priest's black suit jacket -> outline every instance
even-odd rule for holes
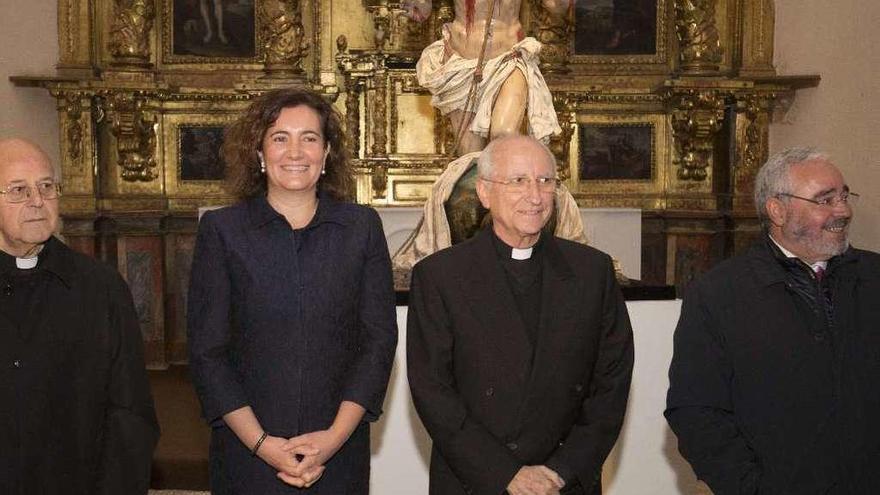
[[[550,236],[542,241],[542,309],[536,344],[532,346],[489,232],[485,229],[470,240],[431,255],[413,267],[407,330],[408,376],[415,407],[433,441],[430,471],[430,494],[451,494],[501,495],[518,470],[525,465],[546,465],[563,475],[570,489],[562,493],[601,494],[600,476],[603,462],[616,441],[625,413],[633,363],[632,332],[625,304],[618,286],[610,257],[592,248]]]

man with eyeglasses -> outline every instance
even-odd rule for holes
[[[719,265],[689,287],[675,335],[665,416],[678,437],[679,450],[715,495],[740,494],[854,495],[880,493],[880,308],[880,255],[851,247],[847,239],[856,194],[850,191],[843,177],[826,155],[810,148],[794,148],[772,156],[757,174],[754,199],[765,234],[750,250]]]
[[[413,269],[407,332],[408,379],[416,409],[433,441],[429,493],[448,495],[479,494],[600,494],[601,468],[618,435],[624,417],[633,363],[632,331],[610,257],[584,244],[564,240],[542,231],[553,210],[556,185],[555,160],[545,145],[528,136],[507,136],[492,141],[479,157],[477,190],[480,200],[490,213],[493,223],[470,239],[425,258]]]
[[[149,483],[151,457],[159,432],[144,365],[139,323],[128,287],[116,271],[69,249],[54,236],[59,224],[60,186],[46,154],[34,144],[20,139],[0,139],[0,292],[0,447],[0,493],[13,495],[40,494],[90,495],[146,494]]]

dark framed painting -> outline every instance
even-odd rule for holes
[[[184,181],[222,181],[225,177],[225,166],[220,155],[220,148],[223,142],[224,126],[179,126],[180,141],[179,152],[179,180]]]
[[[575,21],[574,50],[575,55],[616,55],[620,56],[639,55],[655,55],[658,51],[658,0],[576,0],[574,12]]]
[[[171,57],[200,57],[218,59],[244,59],[256,57],[256,27],[255,4],[254,0],[166,0],[172,2],[170,28],[172,35]]]
[[[583,123],[579,125],[579,180],[585,181],[631,180],[650,181],[654,179],[654,125],[650,123],[602,124]]]

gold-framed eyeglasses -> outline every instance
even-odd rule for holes
[[[554,177],[537,177],[534,179],[524,176],[517,176],[504,180],[496,180],[481,176],[480,179],[484,181],[501,185],[508,191],[512,193],[523,193],[530,189],[534,183],[540,192],[545,193],[554,192],[559,184],[559,180]]]
[[[860,196],[860,195],[856,193],[848,191],[846,191],[836,196],[830,196],[817,199],[812,199],[788,193],[778,193],[776,197],[787,197],[802,200],[824,208],[834,208],[840,204],[849,205],[856,204]]]
[[[43,200],[51,200],[56,199],[61,196],[61,184],[53,181],[44,181],[38,183],[33,187],[26,184],[17,184],[8,186],[4,189],[0,190],[0,194],[4,196],[7,203],[20,203],[25,202],[32,197],[33,194],[39,194]]]

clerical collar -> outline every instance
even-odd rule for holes
[[[540,249],[541,242],[543,238],[539,237],[538,241],[533,246],[526,248],[514,248],[499,238],[493,229],[489,228],[497,253],[502,260],[507,260],[522,261],[531,260],[537,253]]]
[[[513,247],[511,253],[511,258],[515,260],[526,260],[531,258],[533,252],[534,246],[523,249]]]
[[[17,257],[6,252],[0,251],[0,264],[5,272],[6,271],[11,270],[13,266],[19,270],[30,270],[36,267],[39,261],[39,255],[43,249],[43,245],[40,245],[36,250],[27,257]]]
[[[36,267],[38,263],[38,256],[35,256],[26,258],[16,257],[15,259],[17,269],[26,270],[32,269]]]
[[[786,257],[800,259],[797,255],[788,250],[775,240],[772,235],[769,235],[770,240],[775,244]],[[809,266],[815,273],[820,269],[824,271],[827,267],[828,261],[818,261],[814,263],[810,264],[800,260]]]

